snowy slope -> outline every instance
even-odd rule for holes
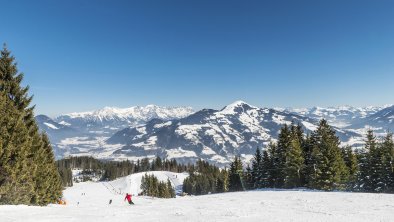
[[[46,207],[12,206],[0,206],[0,217],[2,222],[21,221],[43,221],[47,222],[70,221],[98,222],[103,221],[136,221],[140,222],[151,221],[180,221],[199,221],[203,222],[210,221],[230,222],[241,221],[288,222],[286,221],[301,222],[391,222],[394,216],[394,196],[390,194],[375,194],[332,192],[317,192],[297,190],[283,190],[279,191],[269,190],[230,193],[188,197],[179,197],[172,199],[162,199],[146,197],[133,197],[134,206],[130,206],[123,201],[124,196],[111,192],[100,183],[89,182],[77,184],[63,192],[68,204],[64,206],[53,205]],[[112,204],[108,204],[110,199],[114,200]]]
[[[168,178],[178,194],[182,191],[182,185],[185,178],[188,177],[188,173],[176,173],[164,171],[151,171],[149,172],[144,172],[135,174],[112,181],[108,182],[102,182],[102,184],[108,188],[112,192],[122,194],[129,193],[135,196],[142,192],[141,187],[140,189],[142,177],[146,174],[153,175],[157,177],[159,181],[167,182]]]

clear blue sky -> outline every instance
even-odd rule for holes
[[[394,103],[394,0],[364,0],[254,1],[150,0],[133,1],[103,0],[31,1],[1,0],[1,11],[0,42],[6,42],[17,59],[21,71],[25,73],[25,84],[30,85],[37,107],[36,112],[52,115],[74,111],[84,111],[109,106],[124,107],[151,104],[171,106],[186,105],[198,108],[218,108],[239,99],[261,107],[296,107],[348,105],[362,106]]]

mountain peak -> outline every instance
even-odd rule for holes
[[[237,106],[247,105],[251,106],[249,104],[244,101],[240,100],[238,100],[228,105],[229,106]]]
[[[251,105],[241,100],[238,100],[228,105],[221,110],[221,113],[224,114],[232,114],[239,111],[239,110],[256,109],[258,108],[256,107]]]

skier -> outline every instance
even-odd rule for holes
[[[130,205],[131,205],[135,204],[132,202],[132,196],[129,194],[127,192],[124,200],[127,200]]]

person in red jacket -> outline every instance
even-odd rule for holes
[[[134,204],[132,201],[132,196],[129,194],[127,192],[124,200],[127,200],[130,205]]]

